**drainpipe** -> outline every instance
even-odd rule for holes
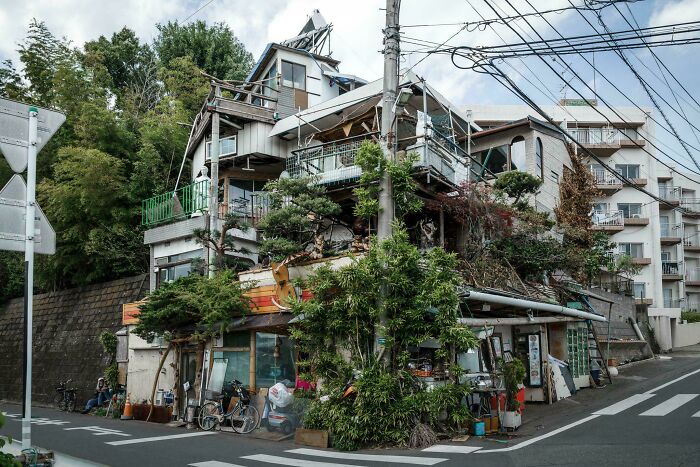
[[[505,305],[515,306],[537,310],[551,312],[582,319],[588,319],[593,321],[606,322],[606,317],[558,305],[504,296],[473,291],[469,291],[463,296],[467,299]]]

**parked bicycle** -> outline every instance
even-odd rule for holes
[[[234,431],[241,434],[247,434],[258,428],[260,421],[260,416],[258,411],[255,406],[250,404],[250,398],[249,394],[240,381],[234,380],[230,382],[234,396],[239,398],[229,413],[225,411],[222,403],[224,394],[208,390],[205,393],[205,399],[208,401],[201,407],[198,418],[198,424],[201,429],[208,431],[213,430],[218,426],[222,425],[226,420],[229,420]]]
[[[73,412],[76,406],[76,388],[67,388],[68,384],[73,380],[69,378],[66,382],[59,381],[59,382],[56,388],[56,394],[54,398],[54,407],[57,409],[62,411]]]

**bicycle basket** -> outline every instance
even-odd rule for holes
[[[207,389],[206,388],[204,396],[208,400],[218,400],[223,395],[219,392],[215,391]]]
[[[235,393],[241,400],[241,401],[245,403],[250,401],[250,397],[249,392],[244,386],[233,387]]]

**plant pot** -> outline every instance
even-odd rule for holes
[[[502,426],[506,428],[516,429],[522,424],[522,420],[521,415],[519,411],[504,411],[501,422]]]

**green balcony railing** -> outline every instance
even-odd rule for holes
[[[202,180],[182,187],[175,191],[162,194],[142,201],[142,218],[141,225],[146,226],[162,223],[187,217],[197,212],[205,212],[208,208],[209,180]]]

